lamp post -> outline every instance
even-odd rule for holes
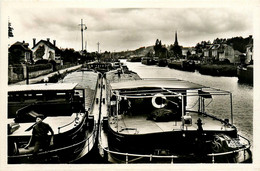
[[[29,76],[28,65],[26,61],[25,66],[26,64],[26,83],[28,86],[29,82]]]

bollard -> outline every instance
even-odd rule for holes
[[[128,164],[128,153],[126,153],[126,164]]]

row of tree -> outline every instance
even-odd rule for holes
[[[235,49],[233,50],[238,50],[239,52],[244,53],[246,52],[246,48],[248,44],[253,43],[253,41],[252,36],[250,36],[246,38],[240,37],[235,37],[227,39],[223,39],[217,38],[212,43],[209,41],[202,41],[199,43],[197,43],[195,47],[196,53],[202,53],[204,49],[213,44],[226,44],[231,46]],[[169,51],[165,46],[162,45],[161,40],[157,39],[154,46],[154,56],[152,52],[148,52],[146,55],[147,57],[156,56],[160,58],[164,58],[173,57],[178,58],[182,57],[182,46],[177,45],[179,44],[170,45]],[[191,55],[191,53],[189,50],[187,53],[187,57],[191,58],[192,59],[199,59],[199,56],[195,55]]]
[[[180,46],[177,44],[171,45],[169,51],[163,44],[162,46],[161,40],[157,39],[154,46],[154,54],[156,57],[163,58],[174,57],[178,58],[182,56],[182,51],[181,46]],[[149,57],[151,56],[151,52],[149,52],[145,55]]]

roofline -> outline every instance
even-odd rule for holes
[[[188,81],[176,79],[145,79],[141,80],[135,80],[123,82],[110,83],[111,88],[113,91],[118,90],[127,90],[134,89],[145,88],[150,89],[155,88],[170,89],[178,91],[179,90],[188,90],[197,89],[208,88],[208,87],[194,83]],[[162,80],[163,81],[165,81],[165,85],[161,85]]]
[[[55,50],[56,51],[57,50],[61,50],[56,46],[55,46],[50,42],[49,42],[46,40],[40,40],[38,43],[34,44],[36,45],[31,48],[34,49],[39,43],[40,45],[40,42],[44,42],[47,46]],[[50,44],[51,44],[51,46],[47,45]],[[47,43],[46,44],[46,42],[47,42]]]
[[[21,85],[9,85],[8,88],[8,92],[19,92],[36,91],[67,91],[75,89],[77,85],[77,83],[44,83],[39,83],[41,84],[37,84]]]

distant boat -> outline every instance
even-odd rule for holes
[[[142,64],[147,65],[154,65],[158,62],[154,59],[156,58],[150,57],[143,57],[141,61]]]
[[[93,61],[95,62],[90,62],[86,64],[86,68],[89,69],[99,72],[104,73],[112,69],[113,69],[112,63],[110,62],[105,62]]]
[[[20,85],[9,86],[8,93],[8,163],[68,163],[76,161],[88,153],[94,145],[94,141],[96,137],[96,129],[94,117],[91,111],[93,103],[90,102],[95,100],[94,95],[90,95],[88,90],[76,83],[68,82],[70,83],[50,83],[42,84]],[[33,145],[27,149],[23,148],[28,142],[32,134],[32,129],[34,125],[35,119],[39,115],[44,115],[43,121],[50,125],[54,132],[54,145],[45,150],[41,150],[37,155],[37,159],[36,161],[32,153],[33,153],[34,147]],[[94,76],[92,81],[97,84],[97,77]],[[93,90],[91,94],[95,94],[95,90]]]
[[[168,67],[171,68],[180,70],[194,72],[195,70],[195,62],[191,61],[184,60],[186,61],[169,61],[168,63]]]
[[[142,58],[142,56],[130,56],[127,60],[127,62],[141,62]]]
[[[161,59],[159,59],[157,65],[160,67],[164,67],[168,65],[167,59],[165,58]]]
[[[100,154],[106,159],[111,162],[118,163],[148,163],[152,162],[159,163],[163,162],[174,163],[231,163],[252,162],[252,158],[249,140],[238,134],[237,129],[233,124],[232,101],[232,97],[230,92],[207,87],[186,81],[175,79],[136,79],[137,76],[120,75],[123,79],[115,79],[112,72],[106,74],[107,89],[103,91],[103,95],[106,95],[106,106],[102,105],[107,114],[103,113],[103,124],[99,142],[100,144]],[[210,104],[214,104],[213,99],[227,97],[230,103],[225,100],[224,105],[230,105],[230,119],[221,119],[209,112]]]
[[[253,84],[253,65],[249,65],[244,67],[242,66],[238,66],[237,69],[237,75],[240,82],[246,83]]]

